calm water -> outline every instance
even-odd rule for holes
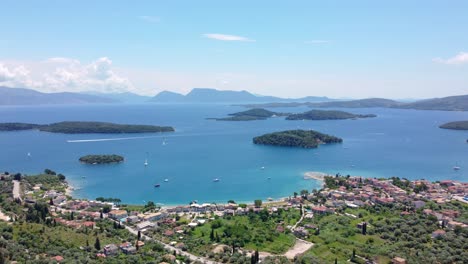
[[[375,113],[379,117],[370,119],[329,121],[287,121],[282,118],[276,118],[263,121],[237,122],[218,122],[204,119],[208,117],[221,117],[229,113],[245,110],[239,107],[215,105],[96,105],[85,106],[0,107],[0,122],[18,122],[49,123],[67,120],[100,121],[123,123],[169,125],[176,127],[176,133],[132,135],[105,135],[101,134],[69,135],[30,131],[0,133],[0,170],[36,173],[48,168],[63,173],[72,184],[80,189],[74,192],[76,196],[93,199],[99,196],[120,198],[127,203],[142,203],[149,200],[165,204],[186,204],[193,199],[202,202],[225,202],[229,199],[240,201],[251,201],[255,199],[277,198],[291,195],[295,190],[318,188],[317,182],[303,179],[303,173],[307,171],[317,171],[376,177],[398,176],[413,179],[426,178],[432,180],[451,179],[468,181],[468,132],[439,129],[438,125],[445,122],[459,120],[468,120],[468,112],[425,111],[386,109],[349,109],[352,113]],[[296,128],[313,129],[344,138],[344,144],[329,145],[310,150],[252,145],[252,137],[269,132]],[[77,159],[84,154],[122,154],[126,160],[123,164],[93,166],[80,164]],[[69,140],[87,140],[146,136],[133,140],[93,141],[70,143]],[[303,112],[306,108],[274,109],[289,112]],[[459,172],[452,169],[457,163],[462,168]],[[143,164],[146,157],[149,163],[146,168]],[[161,188],[152,187],[160,182]],[[220,178],[219,182],[213,182],[213,178]],[[167,144],[162,144],[165,137]]]

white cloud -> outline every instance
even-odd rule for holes
[[[307,44],[326,44],[332,42],[329,40],[309,40],[304,42]]]
[[[468,63],[468,52],[459,52],[458,54],[453,57],[447,59],[437,58],[433,59],[434,62],[446,64],[453,64],[451,65],[459,64],[463,64]]]
[[[126,78],[121,76],[114,71],[112,65],[112,61],[106,57],[102,57],[84,66],[79,60],[64,58],[50,58],[44,61],[33,63],[28,66],[35,70],[33,78],[28,68],[24,65],[20,64],[16,66],[7,66],[0,63],[0,85],[3,85],[12,87],[31,88],[46,92],[63,91],[79,92],[86,91],[111,92],[119,92],[134,91],[135,89],[131,82]]]
[[[255,42],[255,40],[247,38],[247,37],[232,35],[220,34],[216,34],[206,33],[208,34],[203,34],[204,37],[217,40],[226,41],[233,41],[250,42]]]
[[[139,19],[146,22],[151,23],[156,23],[160,22],[160,18],[155,16],[151,16],[143,15],[141,16],[139,16],[138,19]]]

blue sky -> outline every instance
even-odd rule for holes
[[[94,90],[109,92],[130,90],[137,93],[152,95],[162,90],[171,90],[185,93],[194,87],[215,87],[221,89],[241,90],[245,89],[255,93],[291,97],[311,95],[324,95],[334,97],[384,97],[397,98],[442,96],[468,93],[468,1],[320,1],[139,1],[135,3],[128,1],[0,1],[0,23],[2,27],[0,38],[0,85],[28,87],[44,91],[77,91]]]

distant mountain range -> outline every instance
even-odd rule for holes
[[[267,102],[318,102],[331,101],[332,99],[325,97],[318,97],[312,96],[294,99],[288,99],[270,96],[265,96],[255,95],[246,91],[236,91],[218,90],[210,88],[194,88],[186,95],[184,95],[172,92],[166,91],[161,92],[151,99],[150,102],[163,103],[245,103],[250,102],[254,103]]]
[[[80,104],[113,103],[143,103],[147,102],[158,103],[219,103],[242,104],[247,107],[253,108],[274,107],[292,107],[304,105],[314,108],[369,108],[376,107],[410,109],[427,110],[460,111],[468,111],[468,95],[453,96],[447,97],[422,100],[411,102],[406,102],[380,98],[373,98],[354,100],[339,100],[322,97],[311,96],[294,99],[255,95],[246,91],[227,91],[208,88],[195,88],[186,95],[167,91],[160,92],[155,97],[142,96],[131,93],[74,93],[70,92],[50,93],[43,93],[31,89],[19,88],[0,87],[0,105],[33,105],[56,104]]]
[[[32,105],[55,104],[81,104],[104,103],[117,103],[118,101],[108,98],[92,95],[76,93],[67,92],[53,93],[44,93],[36,91],[31,89],[17,88],[0,87],[0,105]]]
[[[462,95],[458,96],[451,96],[449,97],[421,100],[413,102],[404,102],[380,98],[375,98],[341,101],[319,102],[307,102],[303,103],[297,102],[282,103],[280,102],[260,104],[246,104],[242,106],[252,108],[271,107],[295,107],[304,105],[313,108],[375,108],[373,107],[388,108],[413,109],[420,110],[431,110],[454,111],[468,111],[468,95]]]
[[[92,92],[88,92],[84,94],[87,94],[97,96],[104,98],[106,98],[122,103],[144,103],[149,101],[152,97],[150,96],[144,96],[129,92],[117,93],[106,93]]]

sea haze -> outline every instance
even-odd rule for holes
[[[206,120],[207,117],[223,117],[230,113],[246,110],[240,107],[208,104],[190,104],[165,105],[143,104],[137,105],[40,106],[10,107],[0,107],[0,122],[49,123],[63,121],[101,121],[134,124],[170,125],[176,128],[176,133],[152,134],[125,134],[111,135],[101,134],[69,135],[34,131],[0,132],[0,170],[14,172],[37,173],[49,168],[66,175],[68,180],[77,188],[75,196],[92,199],[101,196],[119,198],[128,203],[143,203],[150,200],[164,204],[187,204],[194,199],[200,202],[225,202],[230,199],[238,201],[284,197],[302,189],[320,188],[316,181],[303,179],[303,172],[310,171],[359,175],[366,177],[388,177],[395,176],[417,179],[441,180],[445,179],[464,180],[468,179],[468,132],[439,129],[439,125],[449,121],[468,120],[468,112],[425,111],[394,109],[343,109],[350,112],[365,114],[378,114],[377,118],[352,120],[312,121],[289,121],[279,118],[258,121],[234,122]],[[287,129],[313,129],[343,138],[342,144],[320,146],[316,149],[300,149],[254,145],[251,138],[262,134]],[[88,154],[107,154],[124,155],[125,163],[109,165],[85,165],[78,162],[79,157]],[[310,109],[303,107],[299,108],[271,109],[278,112],[302,112]],[[460,172],[452,170],[455,165],[461,166]],[[147,157],[149,164],[146,168],[143,163]],[[219,178],[220,182],[213,182],[213,178]],[[161,184],[161,188],[155,188],[154,184]]]

